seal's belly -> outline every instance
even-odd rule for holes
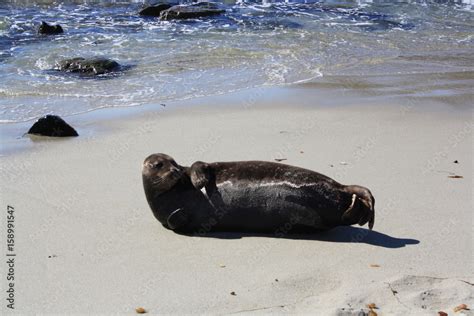
[[[334,207],[331,194],[338,194],[322,188],[325,183],[320,183],[308,185],[299,185],[288,181],[274,182],[250,182],[242,181],[235,183],[225,181],[218,184],[209,199],[220,215],[219,228],[228,229],[239,229],[243,227],[253,230],[274,230],[291,225],[299,225],[323,228],[320,212],[325,212]]]

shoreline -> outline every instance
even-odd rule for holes
[[[430,97],[420,98],[411,98],[407,96],[391,95],[382,95],[376,91],[378,87],[373,78],[371,83],[364,79],[347,82],[337,76],[331,76],[316,81],[285,85],[267,86],[240,89],[232,92],[171,101],[160,103],[126,107],[109,107],[97,109],[82,113],[61,117],[79,132],[79,139],[83,137],[99,137],[124,121],[146,115],[164,111],[172,115],[178,113],[186,115],[186,110],[192,111],[197,107],[204,110],[229,111],[242,109],[246,110],[256,107],[287,107],[332,108],[374,105],[376,108],[378,103],[382,109],[388,106],[399,107],[401,112],[411,111],[415,107],[425,110],[437,112],[452,111],[470,111],[468,104],[469,95],[456,93],[446,99]],[[48,141],[59,141],[55,139],[36,137],[32,140],[25,134],[36,120],[31,120],[20,122],[9,122],[0,124],[0,155],[14,154],[34,149],[34,143]],[[299,98],[297,104],[289,105],[284,102],[298,97],[300,93],[315,99]],[[390,102],[386,102],[387,98]]]
[[[66,120],[79,130],[81,137],[65,140],[32,142],[31,149],[0,157],[2,168],[1,194],[4,205],[10,205],[16,209],[16,252],[28,261],[18,261],[15,270],[17,275],[16,310],[20,312],[61,312],[132,313],[140,306],[152,313],[311,313],[315,311],[329,315],[356,315],[361,310],[368,312],[367,304],[376,303],[377,313],[395,315],[432,315],[441,310],[451,314],[456,306],[473,302],[472,235],[472,134],[474,127],[471,111],[450,106],[425,103],[415,106],[393,103],[375,104],[368,99],[347,95],[348,103],[314,89],[292,89],[271,93],[266,90],[250,99],[248,93],[193,100],[176,107],[170,104],[156,112],[152,108],[115,120]],[[267,160],[282,159],[284,163],[314,170],[345,184],[359,184],[367,187],[374,193],[376,216],[374,232],[357,226],[336,229],[323,233],[276,238],[271,235],[224,234],[200,237],[181,236],[165,229],[154,218],[144,196],[140,174],[143,158],[154,152],[168,153],[185,167],[195,161]],[[6,226],[2,218],[0,234],[5,235]],[[448,178],[452,174],[464,178]]]

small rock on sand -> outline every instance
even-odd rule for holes
[[[63,119],[58,116],[54,115],[47,115],[42,117],[35,122],[32,127],[28,130],[27,134],[40,135],[38,136],[61,137],[67,137],[78,136],[78,133],[67,123]]]
[[[141,314],[147,313],[147,312],[144,308],[140,307],[139,307],[135,309],[136,313]]]

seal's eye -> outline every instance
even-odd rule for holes
[[[155,163],[151,166],[155,169],[159,169],[163,166],[163,162],[156,162],[158,163]]]

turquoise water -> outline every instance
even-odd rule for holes
[[[227,11],[218,17],[183,21],[161,21],[157,19],[140,17],[137,13],[146,3],[142,1],[10,1],[0,0],[0,119],[2,123],[27,121],[49,113],[65,116],[108,107],[136,106],[216,94],[267,85],[312,84],[338,84],[344,86],[349,82],[352,88],[376,90],[378,95],[408,94],[438,97],[447,95],[464,96],[471,92],[474,72],[474,11],[470,1],[321,1],[225,1],[218,4]],[[51,70],[59,59],[78,57],[102,56],[114,59],[129,69],[115,76],[89,79],[59,73]],[[65,30],[64,34],[52,37],[37,36],[36,29],[43,20],[52,23],[60,23]],[[382,87],[379,78],[385,78]]]

